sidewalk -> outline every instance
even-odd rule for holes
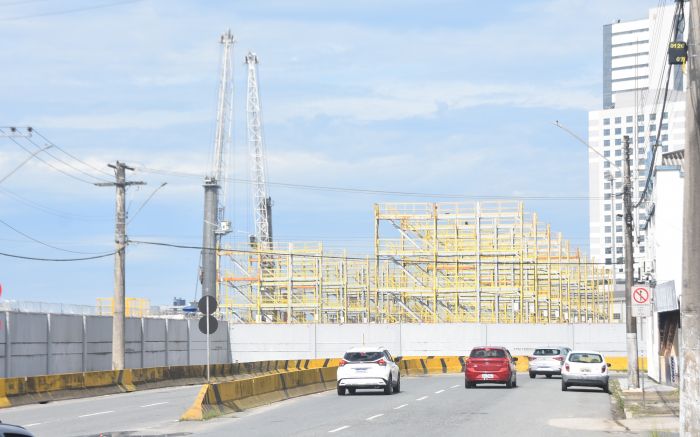
[[[673,436],[678,435],[679,423],[679,390],[675,387],[659,384],[645,376],[640,376],[640,389],[629,389],[626,374],[611,375],[611,383],[612,401],[617,421],[631,431],[653,431],[656,435]]]

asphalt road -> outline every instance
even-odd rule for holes
[[[293,399],[204,422],[177,422],[178,417],[190,405],[199,387],[171,388],[12,408],[0,411],[1,421],[28,426],[38,436],[136,435],[203,436],[313,436],[462,435],[499,436],[507,435],[530,436],[601,436],[624,431],[624,428],[611,429],[610,397],[598,389],[572,388],[562,393],[559,378],[530,380],[526,373],[518,375],[518,388],[508,389],[501,385],[481,386],[474,389],[465,389],[463,376],[458,374],[402,378],[402,393],[385,396],[378,391],[366,391],[340,397],[333,391]]]

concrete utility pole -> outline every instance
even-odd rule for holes
[[[700,80],[697,63],[700,55],[697,44],[700,44],[700,11],[697,0],[690,2],[689,8],[688,67],[688,91],[686,105],[686,134],[683,242],[683,279],[680,312],[681,319],[680,422],[680,436],[700,436],[700,212],[700,138]]]
[[[116,163],[107,165],[115,170],[116,183],[96,183],[97,186],[116,186],[116,205],[115,238],[116,247],[115,256],[114,283],[113,314],[112,351],[112,370],[123,370],[125,365],[125,268],[126,228],[125,195],[127,185],[145,185],[145,182],[126,182],[125,170],[135,170],[118,161]]]
[[[630,170],[630,157],[631,153],[629,136],[623,136],[624,148],[624,158],[623,162],[624,182],[623,192],[625,232],[625,301],[628,369],[628,388],[639,388],[637,327],[636,321],[632,316],[632,298],[631,294],[634,286],[634,258],[633,227],[634,223],[632,211],[632,190]]]

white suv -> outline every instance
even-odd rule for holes
[[[363,346],[349,349],[340,361],[337,373],[337,389],[338,395],[345,395],[346,389],[352,394],[356,393],[356,389],[383,389],[385,394],[398,393],[400,389],[400,369],[388,351],[382,347],[369,347]]]

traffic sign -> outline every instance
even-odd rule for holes
[[[209,315],[210,316],[205,316],[200,319],[198,325],[200,331],[204,334],[211,334],[215,333],[218,327],[218,322],[213,316]],[[208,320],[208,325],[209,325],[207,330],[207,318]]]
[[[631,313],[632,317],[650,317],[652,314],[651,298],[652,294],[650,287],[639,285],[641,286],[634,286],[631,291],[632,302]]]
[[[650,294],[649,290],[645,287],[639,286],[632,289],[632,295],[633,301],[637,304],[645,304],[650,303],[649,298],[650,300]]]
[[[198,302],[198,308],[201,313],[209,315],[213,314],[216,310],[218,306],[216,300],[213,296],[209,295],[204,295]],[[206,307],[208,302],[208,308]]]

